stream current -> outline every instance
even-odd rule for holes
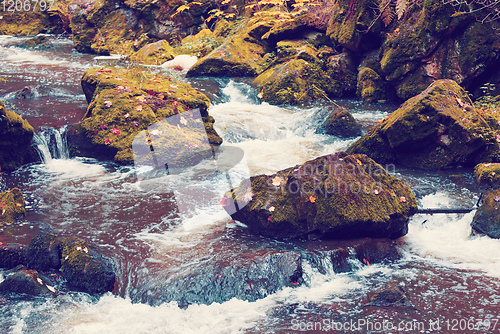
[[[77,236],[89,240],[105,255],[111,258],[120,281],[116,291],[95,298],[81,292],[68,292],[52,298],[0,298],[0,332],[11,333],[308,333],[480,333],[500,331],[500,241],[484,236],[471,236],[470,224],[475,212],[460,214],[416,215],[410,219],[409,233],[396,241],[403,257],[394,263],[366,265],[353,262],[354,271],[336,274],[327,253],[332,247],[346,246],[340,241],[279,241],[252,235],[243,224],[232,221],[219,204],[222,194],[250,175],[275,172],[317,157],[346,149],[352,141],[314,133],[315,129],[326,116],[326,102],[283,108],[259,102],[254,89],[243,79],[191,79],[189,83],[209,96],[212,102],[209,112],[216,120],[215,128],[224,140],[222,148],[232,146],[244,150],[244,159],[225,175],[208,173],[209,167],[202,163],[181,174],[158,180],[152,188],[138,182],[136,169],[85,158],[68,158],[65,142],[66,125],[78,122],[85,112],[87,105],[79,80],[86,69],[111,63],[73,51],[71,39],[51,37],[55,48],[44,51],[31,51],[14,47],[23,39],[0,35],[0,78],[0,98],[8,108],[29,121],[35,128],[43,163],[25,166],[11,173],[2,173],[0,192],[19,186],[27,201],[27,215],[24,220],[0,229],[0,241],[26,244],[47,224],[65,236]],[[220,291],[218,296],[198,295],[188,295],[190,290],[203,294],[203,284],[216,284],[227,268],[231,271],[255,262],[266,253],[291,250],[302,255],[303,283],[270,293],[262,292],[263,298],[252,300],[229,298],[231,291]],[[470,168],[436,172],[411,170],[398,167],[392,173],[410,184],[422,208],[474,207],[482,190],[476,186]],[[398,105],[370,105],[350,100],[335,100],[353,114],[365,131],[396,109]],[[403,286],[414,307],[368,307],[369,296],[393,284]],[[49,85],[55,93],[30,99],[15,99],[13,93],[28,85]],[[169,289],[169,281],[190,276],[197,278],[182,290]],[[229,285],[245,289],[248,282],[236,280]],[[0,282],[4,279],[4,271],[0,270]]]

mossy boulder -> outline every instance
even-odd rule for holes
[[[389,88],[386,82],[381,78],[379,74],[372,69],[367,67],[361,67],[358,72],[357,81],[356,95],[361,99],[366,102],[376,102],[382,100],[386,100],[388,96],[387,92]]]
[[[336,94],[337,92],[331,78],[322,70],[320,64],[300,59],[294,59],[287,62],[277,64],[268,69],[257,77],[254,81],[259,87],[259,95],[261,95],[263,100],[269,103],[277,105],[286,104],[294,104],[306,101],[318,99],[324,99]]]
[[[84,290],[90,293],[104,293],[113,290],[116,278],[113,267],[112,262],[103,256],[92,247],[88,243],[81,239],[76,237],[69,237],[61,240],[62,257],[61,262],[61,270],[63,277],[67,280],[70,285]]]
[[[4,192],[0,194],[0,227],[4,225],[9,225],[15,222],[16,219],[20,219],[24,217],[26,212],[25,207],[25,201],[22,192],[18,188],[14,188],[9,191]]]
[[[148,44],[144,46],[138,51],[129,56],[128,59],[133,62],[142,64],[147,65],[161,65],[165,62],[170,60],[174,58],[174,50],[166,40],[162,40],[157,42]]]
[[[473,106],[469,97],[457,83],[451,80],[439,80],[432,84],[422,93],[408,100],[398,109],[379,123],[361,138],[349,147],[348,153],[352,154],[357,153],[366,154],[380,163],[399,163],[406,166],[427,169],[436,169],[446,167],[462,165],[474,165],[479,162],[498,159],[499,146],[496,137],[497,128],[491,128],[489,124]]]
[[[43,32],[47,32],[50,22],[49,16],[46,12],[40,11],[38,6],[36,10],[22,11],[1,11],[0,28],[0,35],[29,36],[33,36]],[[9,8],[8,0],[4,3]]]
[[[471,223],[471,227],[476,231],[487,235],[492,238],[500,239],[500,189],[496,189],[494,190],[489,190],[483,194],[481,204],[477,210],[475,215]]]
[[[34,134],[34,129],[28,122],[14,112],[7,110],[2,102],[0,100],[0,170],[5,171],[11,171],[25,164],[40,161],[36,148],[32,145],[32,141]]]
[[[27,264],[27,257],[26,248],[24,245],[15,243],[15,244],[10,243],[6,244],[0,241],[0,268],[10,269],[14,268],[19,265]]]
[[[343,151],[332,155],[324,156],[278,172],[274,175],[259,175],[242,182],[238,187],[226,193],[221,203],[232,218],[248,225],[251,230],[262,235],[281,238],[291,237],[330,238],[380,237],[397,238],[406,234],[408,229],[408,218],[417,211],[417,202],[409,187],[402,181],[391,175],[381,166],[365,155],[349,155]],[[238,204],[236,211],[234,203]]]
[[[489,185],[493,186],[498,187],[500,186],[500,163],[482,163],[475,166],[474,170],[474,174],[478,183],[482,185]]]
[[[336,92],[335,95],[340,97],[345,96],[352,96],[356,93],[357,71],[356,60],[351,53],[344,52],[340,54],[329,56],[325,64],[324,69],[331,79],[334,85],[331,90]]]
[[[360,136],[362,133],[361,127],[354,118],[348,111],[344,109],[336,110],[334,108],[331,112],[326,121],[317,128],[316,133],[327,134],[337,136],[343,138],[347,138]]]
[[[175,54],[180,55],[188,55],[195,56],[200,58],[205,56],[221,45],[224,41],[223,37],[208,29],[203,29],[195,35],[189,35],[183,38],[180,44],[175,47]],[[220,34],[224,33],[221,30]]]
[[[251,40],[246,32],[240,32],[235,35],[230,37],[220,46],[215,49],[207,55],[199,60],[195,65],[191,67],[187,74],[188,77],[205,76],[224,76],[228,77],[241,76],[256,76],[266,68],[267,62],[265,57],[266,53],[266,49],[263,45]]]
[[[204,145],[202,135],[207,136],[212,151],[223,142],[213,127],[214,120],[207,111],[210,102],[208,98],[188,84],[159,74],[149,73],[141,68],[124,69],[120,68],[95,68],[86,71],[82,78],[82,86],[89,105],[83,120],[77,125],[70,129],[68,141],[72,155],[82,155],[111,160],[125,164],[134,163],[133,144],[134,138],[151,125],[175,115],[188,115],[183,117],[187,121],[193,116],[189,113],[191,109],[199,109],[205,131],[192,130],[195,142],[188,144],[176,135],[178,130],[175,126],[166,125],[169,129],[163,133],[164,143],[159,140],[157,144],[166,145],[165,150],[169,147],[188,150],[193,145]],[[192,131],[184,128],[183,131]],[[185,123],[178,126],[183,127]]]
[[[331,11],[333,15],[328,24],[327,34],[331,40],[335,43],[355,52],[362,53],[378,47],[381,42],[381,38],[380,34],[381,28],[380,20],[376,20],[376,12],[372,8],[378,8],[378,1],[374,0],[360,0],[356,1],[344,0],[335,0]]]
[[[49,281],[41,276],[40,276],[38,272],[34,270],[20,270],[15,273],[9,276],[3,281],[0,284],[0,294],[25,294],[35,296],[51,296],[54,289],[49,285]]]

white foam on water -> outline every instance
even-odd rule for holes
[[[411,253],[430,261],[436,261],[444,265],[466,269],[483,271],[492,276],[500,277],[500,240],[492,239],[487,236],[471,236],[471,223],[476,211],[465,214],[450,214],[416,215],[410,221],[408,234],[404,239],[406,244],[405,249]],[[449,198],[443,193],[438,193],[426,196],[421,200],[425,207],[430,207],[434,208],[445,207],[449,206]]]
[[[77,178],[90,177],[101,176],[105,174],[105,168],[102,166],[97,164],[85,163],[84,161],[77,159],[51,159],[45,166],[46,171],[57,174],[57,179],[72,179]]]

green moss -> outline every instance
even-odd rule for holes
[[[474,169],[474,174],[478,183],[483,184],[496,186],[500,186],[500,163],[482,163],[477,165]]]
[[[374,102],[386,99],[386,94],[387,86],[385,82],[375,71],[367,67],[363,67],[359,69],[357,81],[357,89],[356,93],[358,97],[367,102]]]
[[[276,65],[267,70],[257,77],[254,81],[259,87],[262,94],[263,100],[272,104],[293,104],[314,99],[323,99],[334,93],[333,89],[335,88],[330,78],[324,73],[319,65],[315,63],[310,63],[302,59],[294,59],[294,60]]]
[[[91,140],[92,144],[106,152],[102,154],[112,154],[115,161],[129,164],[134,162],[132,143],[134,138],[151,125],[170,116],[186,112],[199,107],[211,145],[220,145],[222,141],[213,128],[213,119],[208,116],[207,110],[210,102],[205,95],[195,90],[188,84],[159,75],[146,72],[141,69],[97,68],[86,71],[82,79],[88,95],[92,98],[83,121],[79,124],[85,136]],[[182,141],[177,137],[177,132],[168,128],[162,129],[168,134],[168,139],[156,139],[157,148],[166,151],[173,147],[181,148]],[[201,145],[201,143],[193,142],[192,145]],[[192,134],[200,141],[199,135]]]
[[[498,151],[498,143],[495,143],[494,133],[484,118],[472,107],[472,103],[465,91],[452,80],[438,80],[419,95],[406,101],[402,106],[377,125],[349,148],[348,153],[365,153],[380,162],[399,162],[408,166],[427,169],[438,168],[460,164],[465,165],[474,163],[478,159],[483,159],[485,152]]]
[[[179,45],[175,47],[175,54],[180,55],[188,55],[200,57],[204,57],[222,44],[224,40],[224,38],[213,33],[208,29],[203,29],[195,35],[189,35],[184,38]]]
[[[50,29],[50,21],[48,13],[40,11],[38,6],[36,10],[24,11],[2,11],[0,16],[2,17],[0,20],[0,35],[29,36],[33,36],[46,31]],[[5,3],[6,7],[10,7],[7,1]]]
[[[312,233],[327,234],[331,237],[340,238],[350,236],[375,236],[398,237],[406,233],[407,217],[417,211],[417,201],[406,184],[387,173],[383,168],[365,155],[357,155],[349,156],[342,152],[334,155],[317,158],[302,165],[280,171],[274,175],[262,175],[251,178],[251,188],[248,181],[243,181],[238,187],[225,195],[224,204],[231,198],[235,198],[240,205],[240,210],[232,215],[233,218],[241,221],[260,234],[272,236],[289,237],[303,236]],[[248,202],[250,192],[252,201]],[[247,203],[244,207],[241,203]]]
[[[21,191],[17,188],[14,188],[9,191],[4,192],[0,194],[0,227],[14,223],[16,219],[24,217],[26,212],[25,207],[25,203],[23,195]]]
[[[31,146],[34,133],[34,129],[28,122],[13,112],[6,110],[2,102],[0,100],[0,167],[2,171],[14,170],[24,164],[36,161],[38,160],[38,155],[35,148]]]
[[[166,40],[162,40],[157,42],[145,45],[145,46],[135,53],[129,56],[128,60],[146,65],[161,65],[165,62],[170,60],[174,58],[174,50]]]

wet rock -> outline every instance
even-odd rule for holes
[[[496,189],[494,190],[490,190],[484,193],[482,197],[482,201],[471,223],[471,227],[476,231],[480,233],[485,234],[492,238],[500,239],[500,189]]]
[[[360,136],[362,133],[361,127],[354,118],[347,110],[343,109],[334,109],[330,114],[327,120],[317,128],[316,133],[327,134],[337,136],[343,138],[348,138]]]
[[[224,38],[220,36],[208,29],[203,29],[195,35],[189,35],[182,39],[181,44],[175,47],[175,53],[178,55],[189,55],[199,57],[203,57],[207,55],[222,44],[224,42]],[[216,28],[219,26],[217,24]]]
[[[27,262],[26,250],[24,246],[20,244],[5,244],[0,241],[0,268],[10,269],[15,267],[19,265],[26,264]]]
[[[49,49],[53,47],[52,43],[48,37],[41,35],[30,39],[19,45],[19,47],[37,50],[44,50]]]
[[[427,169],[434,169],[462,165],[473,165],[482,161],[495,161],[498,157],[499,147],[494,134],[496,128],[492,128],[472,105],[471,100],[462,88],[452,80],[439,80],[432,84],[422,93],[408,100],[397,110],[380,122],[361,138],[349,147],[347,152],[351,154],[356,153],[366,154],[379,163],[399,163],[406,166]]]
[[[56,91],[54,88],[46,85],[35,85],[33,86],[26,86],[20,90],[14,93],[14,98],[17,99],[28,99],[41,97],[52,96],[58,93]]]
[[[221,303],[234,298],[250,301],[255,301],[270,295],[287,286],[297,286],[303,283],[302,276],[301,255],[295,252],[261,251],[260,252],[236,258],[226,259],[225,263],[219,263],[208,261],[198,266],[194,265],[190,267],[188,272],[181,272],[166,277],[164,283],[150,282],[142,283],[139,292],[131,299],[154,305],[175,300],[182,308],[192,304],[204,304]]]
[[[401,254],[399,250],[398,250],[394,241],[387,239],[376,239],[366,238],[358,243],[353,247],[355,251],[357,259],[361,262],[368,265],[378,263],[389,261],[393,261],[397,260],[401,258]]]
[[[40,158],[36,149],[32,144],[32,140],[34,135],[34,129],[28,122],[13,112],[6,109],[3,103],[0,100],[0,171],[11,171],[25,164],[33,162],[39,162]]]
[[[482,163],[475,166],[474,171],[474,175],[477,181],[481,185],[488,185],[496,187],[494,188],[500,187],[500,163]]]
[[[21,270],[9,276],[3,281],[0,284],[0,294],[25,294],[35,296],[51,296],[53,291],[49,290],[54,288],[47,284],[49,283],[46,279],[42,279],[39,275],[37,271],[33,270]]]
[[[57,235],[52,232],[41,231],[31,242],[27,250],[28,267],[40,271],[46,271],[50,269],[59,269],[61,265],[61,242]]]
[[[258,175],[244,181],[236,188],[226,193],[221,203],[232,218],[246,224],[252,231],[263,235],[282,238],[287,237],[296,237],[321,236],[325,238],[382,237],[397,238],[407,233],[408,217],[415,213],[417,209],[416,199],[407,185],[389,174],[379,165],[365,155],[349,155],[343,151],[335,154],[321,157],[279,172],[274,175]]]
[[[369,306],[385,307],[394,306],[398,306],[413,307],[413,306],[408,297],[402,286],[398,285],[387,289],[377,293],[370,298],[370,302],[366,305]]]
[[[129,56],[128,60],[146,65],[160,65],[174,58],[174,50],[167,41],[163,40],[157,42],[145,45],[138,51]]]
[[[357,71],[356,61],[351,53],[345,52],[337,55],[333,55],[328,58],[324,67],[325,70],[332,80],[335,86],[335,96],[337,97],[352,96],[356,93]]]
[[[241,33],[228,38],[223,44],[215,49],[207,55],[199,60],[187,73],[187,77],[206,76],[221,76],[225,77],[242,76],[256,76],[264,70],[266,61],[263,57],[266,53],[265,46],[248,40],[247,34]]]
[[[332,89],[334,86],[330,77],[322,70],[320,65],[316,63],[311,63],[302,59],[296,59],[273,66],[258,76],[254,81],[259,87],[259,94],[263,100],[271,104],[279,105],[286,104],[293,104],[318,99],[323,99],[336,93]]]
[[[366,67],[361,67],[358,72],[357,83],[356,95],[364,101],[369,102],[376,102],[382,100],[386,100],[388,97],[387,91],[390,89],[387,84],[375,71],[370,68]]]
[[[354,3],[348,0],[335,1],[332,11],[333,15],[328,24],[327,35],[336,43],[352,51],[360,53],[371,50],[380,46],[381,40],[380,31],[381,33],[381,25],[380,20],[375,20],[375,11],[372,9],[378,7],[378,2],[371,0],[360,0]]]
[[[46,32],[51,24],[49,16],[46,12],[40,10],[39,5],[36,10],[20,11],[14,10],[10,11],[2,10],[2,19],[0,19],[0,35],[29,36],[33,36],[43,32]],[[9,5],[6,1],[5,5],[9,8]],[[10,8],[15,9],[15,6]]]
[[[81,83],[89,105],[83,120],[77,125],[69,129],[68,140],[71,155],[87,156],[110,160],[129,165],[134,162],[133,141],[142,133],[152,125],[172,117],[180,120],[178,125],[165,124],[165,129],[156,131],[152,136],[156,136],[154,150],[159,150],[168,146],[169,151],[188,154],[195,147],[206,147],[206,152],[213,150],[221,144],[222,140],[213,128],[214,119],[207,112],[210,101],[207,97],[188,84],[159,74],[149,73],[141,69],[95,68],[85,72]],[[191,110],[199,109],[204,130],[187,126],[196,121]],[[147,148],[145,155],[151,156],[151,146],[144,135],[144,141],[137,144]],[[192,134],[192,142],[188,143],[179,135],[181,128],[187,135]]]
[[[25,201],[22,192],[18,188],[14,188],[9,191],[4,192],[0,194],[0,227],[4,225],[9,225],[15,222],[16,219],[20,219],[24,218],[26,212],[25,207]]]
[[[69,284],[90,293],[104,293],[113,290],[116,278],[111,261],[103,256],[87,243],[83,240],[75,237],[63,238],[61,244],[62,253],[61,266],[61,270],[63,277],[67,280]]]

